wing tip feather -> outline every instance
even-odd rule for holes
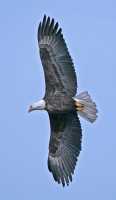
[[[55,22],[54,18],[50,18],[52,17],[46,15],[45,13],[42,20],[39,24],[38,31],[38,41],[40,41],[40,39],[46,35],[47,36],[52,35],[56,35],[56,37],[61,36],[62,36],[62,30],[63,29],[59,28],[59,26],[58,22]],[[41,23],[41,27],[40,25]]]

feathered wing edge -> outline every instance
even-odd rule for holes
[[[55,19],[54,21],[53,17],[51,21],[50,17],[46,17],[46,15],[44,15],[43,20],[43,21],[39,23],[38,32],[38,42],[44,38],[42,37],[49,36],[55,36],[53,35],[58,36],[63,36],[61,32],[62,32],[62,29],[57,27],[59,26],[58,22],[55,23]]]
[[[46,87],[50,90],[55,87],[55,91],[56,90],[60,92],[65,91],[68,95],[73,96],[76,94],[77,84],[76,74],[75,71],[73,62],[69,52],[65,41],[62,33],[62,29],[59,26],[58,22],[57,22],[52,18],[48,17],[47,18],[45,14],[42,22],[40,22],[38,29],[38,42],[40,51],[40,55],[44,71],[45,77]]]
[[[49,114],[50,120],[51,130],[51,134],[49,146],[48,166],[49,170],[52,174],[54,178],[55,182],[62,183],[63,186],[68,185],[72,180],[72,174],[74,173],[75,165],[76,167],[77,158],[79,155],[81,148],[81,140],[82,136],[80,122],[78,117],[76,111],[65,114]]]

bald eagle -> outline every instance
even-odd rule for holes
[[[40,56],[44,71],[45,79],[46,86],[45,95],[42,100],[36,102],[32,104],[29,108],[29,112],[36,110],[45,110],[48,112],[50,123],[51,132],[49,145],[48,166],[49,171],[51,172],[53,176],[55,181],[62,184],[63,186],[68,185],[72,181],[72,177],[81,148],[82,132],[80,122],[78,115],[79,114],[91,123],[95,121],[97,117],[97,113],[96,104],[92,100],[88,92],[83,92],[77,95],[76,96],[77,88],[77,83],[76,74],[74,69],[74,65],[63,36],[62,30],[59,26],[58,21],[56,24],[53,18],[47,17],[44,15],[42,22],[40,22],[38,29],[38,43],[40,52]]]

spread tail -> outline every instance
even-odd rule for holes
[[[85,91],[74,97],[73,98],[75,102],[76,109],[80,116],[84,118],[88,121],[92,123],[96,120],[97,116],[97,111],[98,113],[95,102],[93,102],[90,96],[87,91]]]

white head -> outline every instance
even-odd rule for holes
[[[44,110],[46,106],[46,104],[44,100],[43,99],[41,100],[36,102],[31,105],[30,106],[28,112],[30,112],[36,110]]]

